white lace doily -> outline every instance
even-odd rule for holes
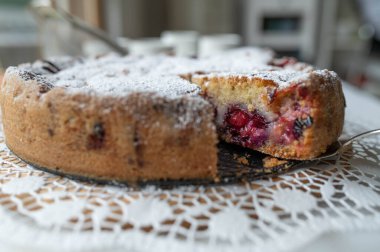
[[[5,145],[2,133],[0,134],[0,240],[22,247],[51,251],[55,248],[70,251],[82,250],[93,251],[102,251],[108,249],[121,249],[139,251],[287,251],[303,245],[320,234],[327,231],[366,230],[380,230],[380,137],[372,137],[353,144],[351,149],[346,150],[339,161],[328,161],[281,176],[240,185],[197,187],[189,186],[166,190],[153,187],[135,189],[78,182],[34,169],[14,156]],[[352,135],[364,130],[361,125],[346,122],[346,135]]]

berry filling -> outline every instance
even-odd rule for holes
[[[289,110],[287,110],[272,121],[268,120],[263,114],[256,110],[250,111],[238,105],[233,105],[229,107],[224,115],[224,119],[222,131],[224,132],[228,141],[249,148],[259,148],[269,141],[270,141],[276,144],[288,145],[299,139],[303,136],[304,130],[313,124],[313,119],[309,114],[309,109],[301,106],[297,103],[290,105]]]
[[[245,147],[249,147],[253,148],[262,146],[268,138],[267,127],[268,123],[263,116],[256,111],[250,112],[237,106],[231,106],[225,115],[224,124],[225,131],[229,135],[232,142],[241,145]]]
[[[250,119],[250,115],[246,112],[242,110],[237,108],[233,108],[232,111],[229,112],[229,114],[227,114],[226,119],[229,125],[236,129],[239,129],[243,127],[248,123]]]

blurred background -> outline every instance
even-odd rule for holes
[[[106,35],[113,39],[118,50],[136,54],[170,53],[185,56],[202,57],[220,52],[234,47],[251,45],[273,48],[278,55],[293,56],[322,68],[327,68],[333,70],[350,83],[380,97],[380,0],[153,0],[58,0],[54,1],[42,0],[0,0],[0,69],[41,58],[64,55],[96,55],[115,50],[97,37]],[[95,35],[88,32],[88,26],[97,28]]]

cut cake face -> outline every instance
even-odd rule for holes
[[[216,123],[220,138],[228,142],[263,152],[280,158],[297,159],[311,159],[323,153],[329,145],[336,141],[342,131],[344,115],[344,100],[339,79],[335,73],[325,70],[298,71],[290,70],[276,70],[272,71],[259,71],[249,74],[225,73],[216,73],[196,75],[192,75],[192,81],[199,84],[203,91],[203,95],[216,107]]]

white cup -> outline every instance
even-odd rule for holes
[[[87,40],[82,43],[82,51],[85,56],[93,57],[106,54],[112,52],[112,49],[106,44],[102,41],[98,40]]]
[[[174,51],[173,47],[165,44],[159,39],[161,38],[141,38],[143,39],[132,40],[130,41],[128,46],[129,52],[131,55],[147,55],[164,54],[168,54],[170,55],[174,53]]]
[[[131,39],[130,39],[126,37],[118,37],[117,36],[116,41],[119,45],[120,46],[127,50],[129,50],[129,46],[131,42]]]
[[[185,31],[165,31],[161,33],[161,41],[165,44],[174,47],[174,51],[175,55],[179,56],[192,57],[197,55],[197,50],[199,34],[195,31],[187,31],[183,30]]]
[[[215,35],[210,35],[202,36],[199,41],[199,46],[198,57],[205,57],[215,55],[230,49],[238,47],[241,45],[241,36],[237,34],[213,34]]]

